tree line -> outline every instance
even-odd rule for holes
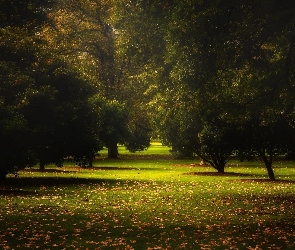
[[[61,165],[65,158],[70,157],[82,166],[90,165],[97,152],[104,147],[108,148],[110,157],[117,157],[117,144],[122,143],[132,152],[147,149],[151,137],[160,139],[164,145],[169,145],[176,157],[198,156],[222,173],[232,154],[246,160],[258,155],[264,162],[270,179],[276,179],[272,167],[274,155],[294,154],[294,107],[295,3],[291,1],[242,0],[238,1],[215,0],[207,1],[192,0],[180,1],[133,0],[127,1],[98,0],[34,1],[17,3],[10,0],[0,0],[0,71],[1,77],[0,90],[0,175],[4,178],[8,173],[39,163],[41,168],[50,163]]]

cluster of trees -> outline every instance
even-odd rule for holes
[[[258,155],[264,162],[270,179],[275,179],[272,166],[274,155],[292,153],[294,149],[294,130],[295,50],[295,3],[289,0],[282,2],[276,0],[268,1],[245,0],[239,1],[214,0],[210,1],[154,1],[131,1],[124,7],[127,13],[138,13],[129,17],[124,17],[119,25],[124,31],[125,39],[129,41],[128,49],[136,51],[136,63],[141,63],[147,53],[152,54],[142,64],[145,74],[149,73],[153,80],[149,90],[154,93],[150,109],[156,113],[157,130],[164,143],[171,146],[174,153],[179,156],[190,156],[196,154],[220,172],[224,172],[224,168],[231,155],[237,155],[244,159]]]
[[[98,0],[34,1],[18,3],[10,0],[0,0],[0,26],[0,72],[1,76],[0,95],[0,135],[1,139],[0,158],[0,176],[4,176],[9,172],[37,162],[43,167],[50,162],[60,164],[65,157],[71,156],[84,166],[90,164],[95,154],[105,145],[109,150],[109,157],[117,157],[117,143],[123,143],[131,152],[148,148],[151,132],[166,145],[172,146],[172,153],[180,157],[197,155],[222,173],[229,158],[234,154],[244,159],[257,155],[263,159],[270,178],[275,179],[272,167],[273,157],[277,154],[286,154],[294,151],[295,41],[295,1],[263,0],[244,0],[238,1],[216,0],[206,1],[192,0],[180,1],[132,0],[126,1]]]
[[[38,163],[42,170],[48,164],[53,163],[60,166],[65,158],[70,157],[82,166],[89,166],[99,150],[106,146],[109,151],[109,157],[117,157],[117,143],[125,144],[130,151],[142,150],[149,146],[150,129],[147,123],[141,126],[147,118],[142,113],[143,119],[137,122],[140,117],[135,115],[131,105],[127,106],[122,98],[120,90],[116,86],[116,71],[114,31],[111,26],[106,23],[107,17],[102,6],[99,2],[71,1],[18,1],[2,0],[0,4],[0,76],[0,178],[4,179],[7,174]]]

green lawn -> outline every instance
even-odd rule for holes
[[[127,154],[122,147],[119,160],[109,160],[104,157],[104,153],[96,160],[92,169],[81,169],[69,164],[59,170],[49,166],[45,172],[40,172],[35,169],[21,171],[19,177],[9,177],[6,184],[0,185],[0,249],[56,249],[260,249],[295,249],[295,186],[295,175],[294,162],[276,162],[275,171],[278,181],[270,182],[261,162],[240,163],[236,161],[230,162],[224,176],[217,175],[212,168],[197,166],[198,160],[174,160],[165,153],[169,149],[154,145],[149,150],[139,154]]]
[[[161,143],[157,142],[152,142],[150,147],[146,150],[134,153],[131,153],[127,150],[126,150],[124,146],[119,145],[118,150],[120,155],[135,155],[139,156],[144,155],[169,155],[169,151],[171,148],[163,146],[162,145]],[[104,156],[108,155],[107,154],[107,150],[104,148],[100,153]]]

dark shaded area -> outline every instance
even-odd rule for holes
[[[57,235],[53,232],[49,232],[51,239],[59,245],[64,245],[63,236],[67,238],[68,242],[75,242],[75,247],[82,248],[86,247],[101,249],[113,249],[115,245],[117,249],[128,249],[128,246],[133,249],[171,249],[171,245],[176,249],[227,249],[231,248],[238,249],[245,249],[245,246],[252,249],[258,246],[262,249],[272,245],[272,249],[293,249],[294,245],[294,222],[282,220],[275,223],[268,222],[259,224],[240,225],[229,223],[224,223],[202,226],[195,225],[195,226],[190,225],[184,226],[177,223],[169,226],[160,226],[156,224],[147,225],[140,227],[128,225],[122,225],[115,228],[107,225],[103,227],[98,223],[94,226],[85,230],[79,231],[79,235],[84,241],[76,241],[76,236],[77,232],[74,227],[70,228],[65,232]],[[15,230],[13,233],[17,239],[22,239],[15,243],[9,234],[5,234],[2,238],[11,242],[10,246],[14,247],[18,244],[24,245],[32,242],[31,231],[23,238],[23,232]],[[41,245],[47,247],[53,246],[49,241],[45,243],[43,237],[34,237],[33,242],[35,246]],[[73,216],[67,216],[67,223],[75,222]],[[119,235],[122,236],[108,242],[109,237],[113,238]],[[81,220],[88,219],[81,216]],[[102,214],[101,219],[106,219]],[[41,227],[41,225],[36,226]]]
[[[43,169],[45,170],[41,169],[42,170],[38,169],[23,169],[25,170],[21,170],[21,172],[33,172],[48,173],[73,173],[78,171],[76,170],[68,170],[52,169]]]
[[[0,190],[0,196],[28,196],[35,195],[38,193],[36,192],[30,191],[19,189],[2,189],[4,190]]]
[[[98,179],[84,178],[78,177],[80,178],[72,177],[73,178],[65,177],[23,177],[21,178],[7,178],[4,183],[0,185],[0,189],[6,189],[9,187],[20,187],[24,188],[28,187],[33,188],[31,187],[48,186],[68,186],[72,185],[91,184],[105,185],[106,184],[113,185],[118,184],[123,182],[119,180],[107,179]]]
[[[275,180],[265,179],[242,179],[238,181],[247,182],[251,182],[264,183],[268,183],[275,182],[276,184],[283,183],[281,184],[291,183],[295,183],[295,181],[293,180],[281,180],[277,179],[274,181]]]
[[[157,169],[155,168],[143,168],[125,167],[107,166],[95,166],[93,167],[88,167],[82,168],[76,167],[64,169],[58,170],[60,169],[46,169],[42,170],[38,169],[26,169],[21,171],[24,172],[32,172],[49,173],[73,173],[78,172],[84,170],[89,170],[93,171],[100,170],[148,170]]]
[[[192,172],[188,173],[184,173],[187,175],[207,176],[211,176],[230,177],[254,177],[250,179],[238,179],[233,181],[237,181],[246,182],[267,183],[270,183],[275,182],[276,184],[283,183],[295,183],[295,181],[293,180],[282,180],[278,179],[274,180],[261,178],[257,178],[259,175],[243,173],[227,172],[223,173],[215,172]]]
[[[227,172],[222,173],[218,172],[189,172],[191,173],[186,173],[187,175],[191,175],[208,176],[220,176],[229,177],[234,176],[241,177],[248,176],[252,176],[254,177],[258,175],[256,175],[244,173]]]

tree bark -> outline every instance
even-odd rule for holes
[[[210,165],[218,171],[218,173],[224,174],[225,172],[225,167],[227,162],[226,158],[225,158],[221,155],[216,154],[212,154],[210,158],[212,159],[208,160],[210,159],[205,159],[206,162],[210,163]]]
[[[265,156],[265,152],[261,152],[260,155],[262,158],[266,167],[268,173],[269,179],[274,181],[275,179],[275,177],[272,166],[272,162],[268,160],[266,154]]]
[[[40,161],[39,165],[39,169],[40,171],[44,171],[45,169],[45,163],[41,161]]]
[[[225,171],[225,166],[218,166],[218,170],[217,168],[218,172],[218,173],[222,173],[222,175]]]
[[[92,168],[93,166],[93,162],[94,158],[93,157],[89,157],[88,160],[88,165],[89,163],[88,167]]]
[[[111,143],[110,145],[109,143],[108,150],[108,158],[116,158],[114,159],[118,158],[118,150],[117,143]]]
[[[6,171],[1,171],[0,169],[0,184],[4,182],[6,179],[6,175],[7,175]]]
[[[292,137],[292,148],[291,148],[286,156],[286,158],[290,160],[294,160],[295,158],[295,133],[293,130]]]

